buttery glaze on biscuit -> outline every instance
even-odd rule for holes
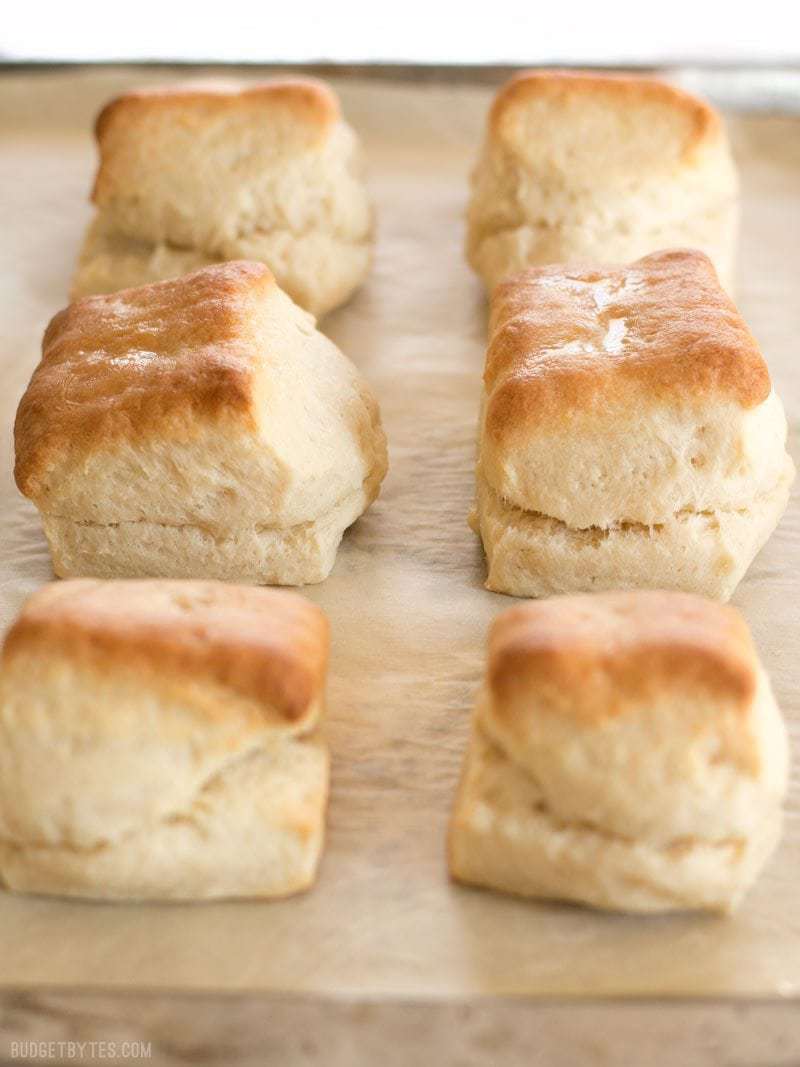
[[[705,255],[691,250],[676,249],[656,253],[625,267],[541,267],[499,284],[492,298],[484,382],[490,394],[507,382],[512,382],[538,420],[560,422],[602,395],[604,404],[630,391],[644,398],[682,395],[691,404],[710,394],[725,397],[748,409],[766,400],[770,390],[769,372],[757,343],[730,297],[720,289],[714,269]]]
[[[195,420],[242,422],[255,431],[255,378],[258,366],[252,350],[260,344],[254,327],[276,283],[272,274],[258,263],[238,263],[194,274],[173,282],[126,291],[114,298],[85,299],[71,304],[54,316],[44,334],[41,360],[19,406],[15,428],[16,456],[15,475],[19,489],[28,496],[48,491],[47,476],[67,449],[75,462],[100,447],[123,440],[135,445],[168,433],[174,442],[191,442]]]

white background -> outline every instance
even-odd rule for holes
[[[463,0],[459,3],[335,0],[320,4],[306,0],[282,0],[278,3],[246,3],[241,0],[214,0],[214,4],[142,0],[132,3],[60,1],[50,4],[6,0],[0,7],[0,58],[30,60],[176,59],[269,62],[319,61],[457,63],[655,63],[671,61],[697,63],[800,63],[800,0],[729,0],[725,4],[692,0],[642,0],[616,3],[555,1],[518,3],[507,0]]]

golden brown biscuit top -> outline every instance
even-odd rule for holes
[[[139,119],[156,115],[185,123],[200,123],[234,111],[260,113],[282,111],[311,130],[324,131],[341,118],[338,98],[327,84],[316,79],[288,77],[252,83],[221,79],[182,83],[166,86],[133,90],[113,99],[103,107],[96,120],[95,133],[101,149],[107,136],[118,131],[133,132]]]
[[[652,109],[661,109],[666,114],[682,119],[683,138],[678,155],[686,161],[690,160],[697,147],[707,141],[719,138],[723,129],[718,113],[704,101],[668,83],[655,78],[623,74],[603,74],[592,72],[553,69],[520,72],[501,88],[494,99],[489,118],[489,128],[491,136],[514,143],[519,134],[517,119],[521,113],[538,104],[566,113],[586,106],[617,110],[633,121],[639,108],[651,122],[654,117]]]
[[[756,342],[730,298],[722,290],[710,260],[699,251],[671,250],[652,254],[624,267],[560,265],[532,268],[499,284],[493,294],[484,381],[490,401],[485,422],[488,432],[503,435],[527,428],[565,425],[578,412],[603,418],[611,409],[683,405],[697,407],[710,400],[729,401],[749,410],[767,399],[771,388],[768,369]]]
[[[751,706],[757,683],[757,658],[745,620],[732,607],[688,594],[660,591],[638,591],[601,594],[560,596],[519,605],[498,616],[490,630],[488,680],[496,715],[521,691],[531,694],[528,706],[532,715],[542,708],[559,711],[587,725],[630,712],[641,712],[645,703],[672,697],[678,706],[688,698],[690,707],[703,699],[745,711]]]
[[[276,282],[267,267],[259,263],[232,262],[204,269],[178,279],[79,300],[55,315],[44,334],[42,358],[20,403],[15,424],[16,480],[21,492],[36,499],[38,483],[56,453],[68,450],[89,451],[119,438],[136,442],[161,433],[176,441],[187,439],[198,422],[231,417],[251,423],[253,364],[259,348],[253,336],[255,315]]]
[[[263,708],[270,719],[294,724],[303,719],[322,695],[327,665],[329,638],[327,618],[317,606],[293,593],[207,581],[149,580],[104,581],[79,579],[45,585],[29,599],[5,638],[2,655],[6,664],[17,655],[41,657],[58,656],[80,669],[103,672],[132,671],[146,683],[152,679],[160,686],[208,684],[218,686]],[[224,701],[213,706],[224,711]]]

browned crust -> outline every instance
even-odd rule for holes
[[[79,300],[55,315],[44,334],[42,358],[21,400],[15,422],[15,478],[20,491],[35,500],[42,490],[41,482],[54,462],[68,452],[85,455],[115,440],[139,441],[168,433],[173,441],[188,440],[201,423],[223,418],[254,426],[252,380],[256,343],[250,335],[254,310],[275,283],[269,268],[260,263],[232,262],[204,269],[178,279]]]
[[[487,394],[486,431],[500,440],[537,428],[565,426],[577,413],[608,420],[610,408],[637,410],[642,406],[685,405],[695,407],[709,400],[730,401],[748,410],[767,400],[771,386],[768,369],[755,340],[732,301],[722,289],[709,258],[695,250],[669,250],[649,255],[626,267],[558,265],[532,268],[497,285],[492,297],[490,328],[484,378]],[[604,339],[612,322],[625,323],[624,342],[619,352],[605,350]],[[598,308],[595,295],[598,286],[603,289],[603,306]]]
[[[121,142],[128,140],[139,142],[142,150],[146,150],[149,127],[143,127],[149,118],[157,116],[159,120],[172,120],[196,128],[219,119],[220,115],[251,114],[254,125],[271,114],[288,113],[296,127],[306,132],[311,144],[322,144],[328,136],[330,129],[342,118],[338,98],[324,82],[299,77],[275,79],[251,84],[222,79],[131,91],[112,100],[100,111],[95,123],[95,134],[100,153],[100,163],[91,193],[91,201],[100,205],[106,191],[113,194],[114,184],[108,168]]]
[[[290,77],[243,84],[234,80],[220,79],[133,90],[112,99],[100,110],[95,123],[95,135],[100,146],[112,126],[138,112],[192,112],[210,114],[216,111],[255,106],[264,108],[289,107],[295,111],[297,120],[327,128],[341,118],[339,99],[326,83],[312,78]]]
[[[79,579],[45,585],[29,599],[3,641],[2,660],[6,666],[17,656],[66,659],[79,670],[112,674],[125,671],[158,685],[209,683],[251,701],[292,724],[303,718],[322,694],[327,668],[329,633],[327,618],[319,607],[291,592],[205,581],[104,581]],[[218,714],[226,714],[225,703],[218,703]]]
[[[682,592],[639,591],[588,595],[562,596],[518,605],[497,617],[490,631],[488,678],[495,713],[501,717],[518,688],[531,689],[531,714],[537,712],[537,692],[543,704],[587,723],[639,710],[649,700],[663,698],[665,693],[687,694],[697,702],[705,696],[745,712],[751,707],[757,684],[757,658],[748,629],[741,615],[734,608]]]
[[[683,158],[688,160],[702,143],[719,138],[722,132],[722,124],[718,113],[706,102],[675,86],[656,78],[622,74],[603,74],[587,71],[553,69],[524,71],[516,75],[497,92],[489,114],[489,130],[491,136],[502,138],[506,120],[517,108],[537,99],[547,99],[555,107],[563,107],[576,100],[605,98],[609,105],[630,112],[642,103],[654,103],[682,112],[687,118],[690,132],[683,148]]]

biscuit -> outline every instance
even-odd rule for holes
[[[702,252],[673,250],[654,254],[625,267],[535,267],[497,286],[493,297],[480,434],[477,504],[472,522],[482,537],[488,560],[488,588],[522,596],[646,586],[681,589],[727,599],[784,511],[795,470],[785,448],[786,419],[759,348]]]
[[[42,358],[20,403],[15,428],[17,486],[39,508],[57,576],[214,578],[234,582],[294,585],[321,581],[331,570],[342,534],[376,497],[386,469],[386,448],[376,400],[356,369],[281,290],[263,263],[231,263],[204,269],[180,279],[78,301],[55,316],[45,333]]]
[[[788,749],[785,727],[743,619],[733,608],[687,594],[643,591],[559,597],[515,607],[496,618],[490,633],[487,678],[474,715],[473,733],[450,827],[449,859],[452,876],[462,882],[529,897],[565,900],[613,910],[652,912],[691,909],[727,911],[737,906],[778,843],[788,771]]]
[[[363,178],[359,143],[352,129],[343,121],[336,95],[322,82],[297,78],[244,85],[229,81],[130,92],[106,105],[95,124],[100,160],[92,197],[98,211],[88,233],[73,284],[72,297],[110,292],[175,277],[221,261],[245,259],[265,262],[293,301],[318,316],[345,302],[366,277],[371,259],[373,217]]]
[[[712,259],[726,288],[732,288],[738,217],[738,180],[725,130],[718,114],[704,102],[675,87],[652,78],[554,70],[523,72],[499,91],[490,112],[484,145],[473,174],[468,220],[467,259],[490,289],[504,278],[536,264],[589,262],[624,263],[665,247],[698,247]]]
[[[321,853],[330,761],[318,725],[322,713],[329,641],[327,621],[321,610],[292,593],[203,582],[75,580],[43,587],[29,600],[4,640],[0,678],[0,879],[11,890],[112,899],[200,899],[243,896],[274,897],[302,891],[312,883]]]

